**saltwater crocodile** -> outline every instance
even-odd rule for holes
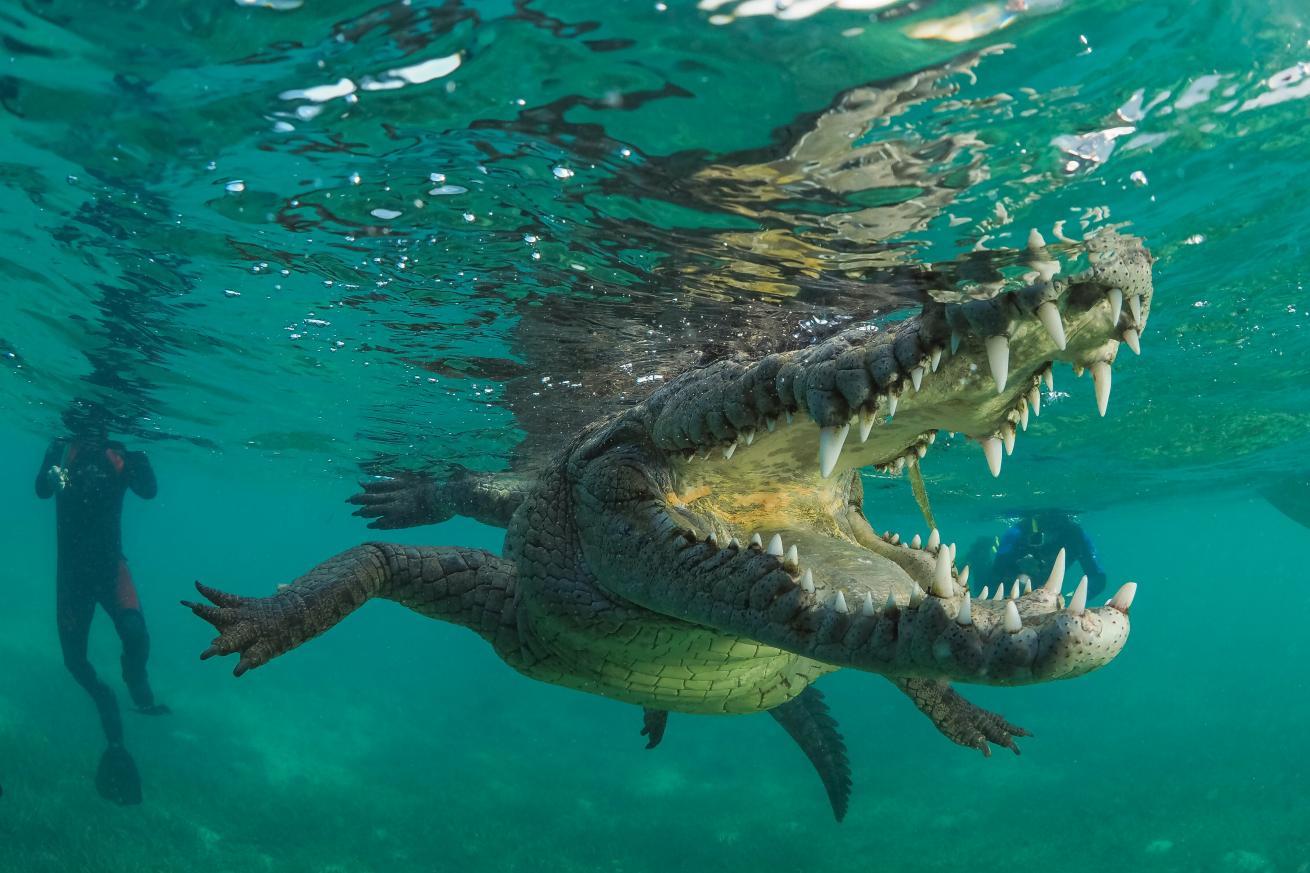
[[[211,604],[186,604],[220,632],[202,658],[236,653],[238,676],[327,630],[370,598],[381,597],[476,631],[513,668],[533,678],[643,706],[651,746],[660,741],[668,712],[705,714],[772,713],[818,769],[838,819],[846,811],[850,782],[846,750],[813,682],[843,666],[888,677],[954,742],[989,752],[989,742],[1012,748],[1024,731],[962,699],[949,682],[1013,685],[1075,677],[1110,662],[1126,642],[1135,585],[1128,582],[1102,607],[1087,604],[1085,578],[1066,598],[1061,560],[1044,585],[1015,584],[987,599],[972,597],[952,544],[934,529],[925,538],[876,533],[864,516],[861,467],[893,471],[918,464],[942,430],[979,442],[992,476],[1041,402],[1040,384],[1058,360],[1091,371],[1102,415],[1110,395],[1111,366],[1123,343],[1136,352],[1151,309],[1151,258],[1138,239],[1107,230],[1052,247],[1034,230],[1024,249],[985,254],[1005,280],[930,296],[917,315],[898,321],[859,324],[803,348],[758,358],[727,357],[682,374],[634,405],[587,427],[529,480],[468,473],[439,483],[413,476],[371,483],[353,500],[378,528],[430,523],[461,513],[507,529],[503,554],[461,547],[414,547],[371,542],[334,556],[268,597],[241,597],[196,584]]]

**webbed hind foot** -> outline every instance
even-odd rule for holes
[[[917,708],[927,716],[944,736],[959,745],[980,750],[987,757],[991,756],[990,742],[1011,750],[1017,755],[1021,753],[1014,738],[1032,736],[1026,730],[1010,723],[1001,716],[983,709],[967,701],[945,682],[936,680],[908,679],[894,682],[911,698]]]

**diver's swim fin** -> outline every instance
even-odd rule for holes
[[[126,749],[119,745],[110,745],[102,756],[95,779],[96,787],[99,793],[103,798],[122,805],[134,805],[142,803],[142,792],[139,774],[133,759]]]

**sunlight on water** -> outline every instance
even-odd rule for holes
[[[1305,298],[1310,32],[1302,2],[856,0],[602,2],[80,2],[11,3],[0,15],[3,43],[0,346],[7,605],[0,632],[0,870],[798,870],[893,869],[1310,871],[1303,733],[1306,592],[1296,557],[1310,542],[1310,307]],[[1139,357],[1120,348],[1104,418],[1092,382],[1060,364],[995,479],[976,433],[940,433],[920,465],[939,528],[962,549],[987,549],[1022,514],[1050,508],[1072,512],[1095,543],[1111,594],[1128,578],[1140,582],[1132,639],[1112,665],[1069,683],[964,691],[1036,735],[988,759],[945,741],[887,681],[849,669],[821,681],[849,749],[854,786],[848,818],[837,826],[808,763],[765,718],[671,718],[662,746],[648,752],[637,707],[532,681],[504,667],[483,640],[392,606],[372,605],[298,652],[236,682],[225,660],[198,662],[211,630],[177,605],[196,580],[245,595],[264,594],[372,535],[344,502],[364,476],[533,469],[595,421],[639,403],[689,368],[808,346],[855,324],[887,331],[929,300],[953,305],[1018,292],[1045,270],[1075,275],[1110,232],[1141,238],[1153,257],[1154,295]],[[159,480],[158,499],[126,498],[123,544],[149,626],[151,681],[171,716],[138,716],[119,682],[120,643],[104,614],[92,626],[90,661],[116,694],[145,793],[140,807],[101,801],[92,782],[104,738],[86,694],[67,675],[56,628],[54,508],[31,493],[49,439],[98,414],[126,448],[147,451]],[[864,507],[876,529],[929,537],[901,462],[864,471]],[[501,551],[504,531],[459,517],[384,538]]]

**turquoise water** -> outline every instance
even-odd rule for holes
[[[800,2],[756,16],[748,4],[612,3],[288,3],[271,8],[233,3],[8,3],[1,10],[0,378],[5,605],[0,636],[0,870],[707,870],[977,869],[1310,871],[1304,735],[1307,589],[1298,557],[1310,534],[1263,499],[1268,489],[1305,506],[1310,344],[1305,295],[1310,36],[1303,3],[1045,2],[991,18],[975,7],[972,39],[929,39],[970,2],[870,12]],[[662,747],[645,752],[636,708],[522,679],[467,632],[374,602],[321,639],[237,681],[223,662],[197,662],[210,630],[177,605],[195,580],[258,594],[371,535],[342,502],[362,472],[466,466],[490,471],[649,387],[646,380],[750,339],[753,318],[807,325],[845,315],[886,317],[912,300],[890,280],[925,262],[948,274],[974,246],[1010,247],[1063,219],[1066,233],[1122,222],[1155,253],[1155,300],[1141,358],[1120,356],[1108,417],[1097,418],[1090,382],[1057,367],[1055,392],[994,481],[975,445],[941,440],[924,467],[941,527],[962,544],[998,532],[1016,506],[1073,506],[1097,541],[1112,584],[1139,581],[1132,639],[1111,666],[1072,682],[965,693],[1032,731],[1020,758],[953,747],[882,679],[847,671],[821,681],[851,751],[855,786],[849,817],[837,826],[809,766],[767,718],[673,718]],[[162,488],[152,503],[128,498],[123,532],[152,636],[151,678],[171,717],[124,715],[146,802],[123,809],[99,799],[90,780],[104,742],[86,696],[64,672],[54,628],[54,513],[30,491],[43,448],[75,396],[114,408],[123,441],[150,451]],[[878,529],[920,530],[907,482],[869,475],[865,508]],[[460,519],[387,539],[500,549],[502,532]],[[116,684],[118,644],[102,615],[93,630],[92,660]]]

